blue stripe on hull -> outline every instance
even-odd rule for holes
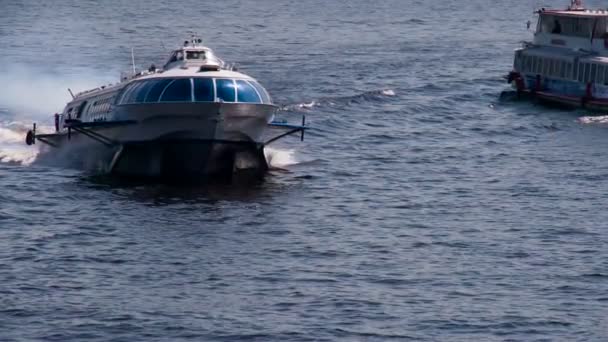
[[[586,85],[578,82],[572,81],[562,80],[547,78],[541,78],[541,90],[553,93],[557,95],[574,96],[580,97],[585,96],[586,92]],[[536,77],[532,75],[525,75],[525,84],[527,89],[534,90],[536,86]]]

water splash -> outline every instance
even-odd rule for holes
[[[45,133],[53,131],[53,113],[61,111],[71,97],[67,89],[71,88],[75,93],[109,83],[112,78],[89,70],[75,69],[67,73],[62,71],[34,68],[18,64],[0,66],[0,77],[3,81],[3,88],[0,94],[0,117],[6,121],[0,123],[0,162],[16,163],[26,165],[33,163],[39,152],[38,146],[26,146],[25,141],[25,135],[35,121],[38,125],[38,132]]]
[[[64,72],[48,70],[39,70],[18,64],[0,67],[0,77],[3,81],[3,88],[0,94],[0,106],[7,109],[16,117],[39,118],[44,114],[49,115],[62,110],[71,97],[67,89],[70,88],[75,92],[86,90],[111,82],[116,77],[104,76],[89,70],[71,70],[69,74]]]
[[[29,123],[18,121],[6,121],[4,122],[0,122],[0,162],[7,163],[14,163],[24,165],[29,165],[33,163],[38,155],[39,151],[38,146],[27,146],[25,143],[25,136],[30,127]],[[39,133],[46,133],[51,132],[52,128],[51,126],[39,125],[37,129]]]
[[[394,90],[390,89],[384,89],[386,90],[382,90],[380,93],[385,96],[396,96],[396,94]]]
[[[373,90],[350,96],[326,98],[295,104],[287,105],[282,107],[282,110],[287,111],[306,111],[311,110],[316,107],[328,106],[345,105],[353,103],[372,102],[381,101],[387,98],[396,96],[396,92],[392,89],[382,89],[380,90]]]
[[[268,147],[264,148],[264,152],[268,165],[272,168],[284,168],[288,166],[297,164],[300,162],[296,157],[296,151],[291,149],[286,150]]]
[[[584,116],[577,119],[578,122],[582,124],[608,124],[608,116],[604,115],[606,116]]]

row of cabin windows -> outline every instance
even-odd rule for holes
[[[557,16],[544,13],[540,16],[537,29],[537,33],[541,32],[546,33],[557,34],[576,37],[591,38],[592,34],[594,38],[605,38],[607,30],[607,22],[605,17],[592,17],[594,18],[584,17],[580,18],[574,17]]]
[[[110,97],[102,99],[96,101],[91,104],[87,111],[88,114],[97,114],[109,112],[111,108],[111,104],[113,101],[114,97]]]
[[[524,73],[530,73],[543,75],[547,77],[562,78],[562,79],[573,80],[584,83],[593,83],[608,84],[608,65],[588,62],[572,62],[558,59],[533,56],[527,56],[522,54],[518,54],[515,61],[515,65],[516,69]]]
[[[117,104],[151,103],[164,102],[226,102],[259,103],[272,104],[271,100],[265,89],[255,81],[234,79],[212,78],[181,78],[171,79],[166,78],[162,79],[157,79],[137,81],[127,86],[121,94]]]
[[[80,119],[85,111],[85,107],[87,115],[94,115],[108,112],[111,110],[111,106],[114,99],[114,97],[108,97],[103,99],[97,100],[92,103],[87,107],[90,102],[86,101],[78,103],[74,106],[67,108],[64,114],[66,118],[71,119]]]

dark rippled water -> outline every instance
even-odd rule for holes
[[[589,113],[548,108],[525,102],[499,101],[499,93],[507,87],[500,78],[509,70],[517,43],[532,36],[524,27],[535,4],[530,1],[285,1],[161,2],[0,0],[0,157],[0,329],[1,341],[336,341],[434,340],[439,341],[608,341],[608,193],[608,126],[602,118],[588,119]],[[302,144],[295,138],[280,142],[268,153],[272,163],[288,171],[273,171],[261,185],[180,186],[123,184],[83,172],[34,164],[35,151],[22,146],[23,130],[34,120],[42,123],[67,100],[66,87],[78,90],[116,79],[120,70],[129,68],[131,46],[140,65],[162,61],[166,52],[190,32],[196,31],[222,56],[261,81],[284,108],[280,116],[297,121],[303,113],[314,128]],[[544,5],[562,6],[567,1],[545,1]]]

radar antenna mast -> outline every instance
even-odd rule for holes
[[[131,48],[132,65],[133,75],[137,74],[136,73],[136,70],[134,56],[134,50],[135,49]]]

